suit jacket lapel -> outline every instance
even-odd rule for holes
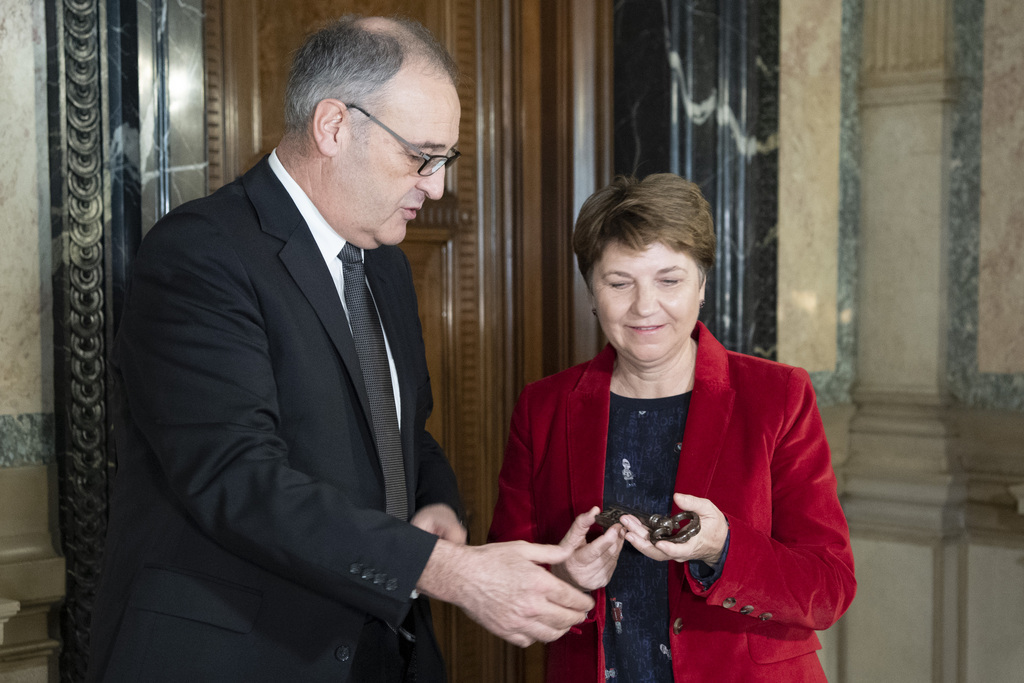
[[[279,254],[280,259],[313,308],[337,350],[350,375],[364,413],[369,420],[370,407],[352,336],[345,313],[319,249],[301,214],[271,169],[265,156],[257,165],[243,176],[242,183],[259,217],[262,230],[281,239],[285,243]]]
[[[674,490],[706,498],[719,459],[732,412],[735,394],[729,382],[728,357],[724,347],[712,337],[703,324],[698,323],[693,336],[698,340],[694,387],[687,417]]]
[[[615,357],[615,350],[609,345],[588,364],[575,388],[568,395],[566,438],[568,454],[570,493],[574,517],[603,501],[605,466],[609,417],[611,374]]]

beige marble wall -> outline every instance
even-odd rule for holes
[[[41,417],[53,410],[52,369],[52,338],[48,211],[47,184],[44,1],[0,0],[0,163],[0,598],[19,602],[19,611],[4,626],[3,644],[0,648],[0,682],[21,683],[55,680],[54,654],[59,644],[50,636],[64,584],[64,561],[56,555],[54,538],[56,478],[53,466],[33,464],[49,460],[52,437],[42,434],[48,422]]]
[[[779,237],[778,360],[799,365],[811,371],[833,371],[836,359],[838,225],[839,213],[840,75],[842,3],[813,0],[782,0],[780,10],[779,184],[778,233]]]
[[[980,372],[1007,373],[1024,373],[1024,188],[1022,173],[1024,166],[1024,31],[1024,3],[1019,0],[985,0],[984,76],[982,118],[981,204],[980,215],[978,367]]]
[[[0,0],[0,120],[3,124],[0,128],[0,188],[0,416],[52,411],[52,390],[43,382],[44,354],[49,357],[50,333],[43,334],[45,322],[50,319],[50,297],[41,276],[36,105],[36,47],[45,37],[35,26],[35,15],[41,12],[42,2],[27,3],[23,0]]]

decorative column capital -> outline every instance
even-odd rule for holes
[[[864,0],[863,47],[861,69],[862,103],[869,106],[876,104],[952,100],[955,96],[953,63],[952,0]]]

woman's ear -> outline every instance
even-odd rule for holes
[[[315,107],[311,123],[313,140],[318,150],[323,156],[332,157],[337,156],[343,149],[349,138],[349,123],[350,111],[341,101],[334,99],[326,99],[319,102]]]

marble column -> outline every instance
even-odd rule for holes
[[[847,680],[957,681],[962,630],[959,611],[966,488],[964,474],[954,450],[956,431],[947,411],[952,401],[947,385],[948,265],[949,231],[946,191],[952,160],[949,153],[956,93],[952,39],[952,2],[925,0],[864,0],[863,5],[863,49],[860,74],[861,158],[860,232],[858,244],[858,309],[857,376],[852,395],[857,408],[850,430],[850,457],[845,469],[845,508],[851,525],[860,590],[846,618],[848,655],[845,670]]]

